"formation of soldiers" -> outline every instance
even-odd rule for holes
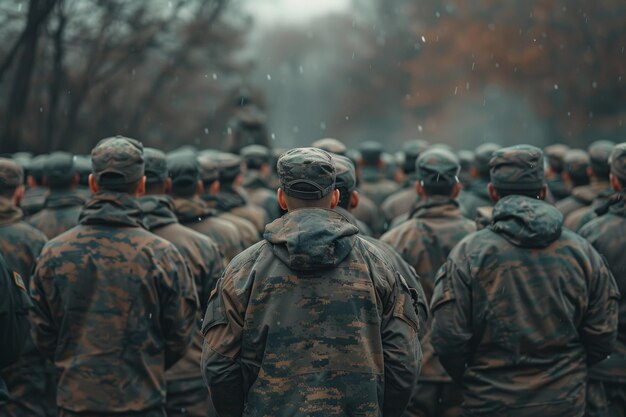
[[[396,155],[387,154],[379,142],[364,142],[354,151],[335,139],[321,139],[306,147],[277,152],[262,145],[248,145],[234,153],[186,148],[166,153],[120,135],[100,141],[88,157],[61,152],[38,156],[14,154],[0,160],[0,417],[295,416],[516,416],[626,416],[626,303],[619,298],[626,288],[626,143],[594,142],[586,151],[555,144],[542,150],[526,144],[506,148],[487,142],[472,152],[419,140],[407,141]]]

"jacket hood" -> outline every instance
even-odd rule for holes
[[[488,181],[481,179],[477,179],[465,187],[464,188],[468,191],[488,201],[491,201],[491,198],[489,194],[488,187]]]
[[[515,246],[531,248],[542,248],[548,246],[560,237],[564,221],[563,216],[558,209],[543,201],[522,196],[514,195],[503,198],[495,205],[490,230],[502,236]]]
[[[458,202],[451,198],[440,196],[434,196],[426,199],[418,201],[411,213],[410,213],[409,218],[431,218],[454,217],[462,217]]]
[[[181,223],[199,222],[205,218],[215,216],[215,210],[211,209],[203,200],[198,197],[194,197],[192,198],[173,198],[173,209],[176,216]]]
[[[18,221],[22,220],[23,216],[22,210],[18,207],[14,205],[12,200],[0,196],[0,225],[10,224]]]
[[[83,206],[85,202],[85,199],[75,191],[51,191],[47,198],[43,208],[48,208],[52,209],[72,207]]]
[[[347,218],[335,211],[328,209],[300,209],[288,213],[266,226],[264,237],[271,245],[274,255],[293,270],[310,270],[322,268],[331,268],[340,264],[350,253],[357,239],[358,228],[349,222]]]
[[[91,200],[85,204],[79,218],[79,223],[83,225],[98,225],[120,227],[144,227],[142,220],[142,212],[137,199],[128,194],[105,191],[101,191],[93,195]]]
[[[243,182],[243,187],[247,189],[270,189],[268,182],[260,177],[260,174],[256,171],[248,170]]]
[[[245,206],[247,203],[244,197],[237,192],[238,191],[230,190],[226,191],[224,190],[215,195],[203,194],[202,199],[207,203],[209,207],[217,209],[220,212],[226,212],[230,211],[234,208]]]
[[[572,197],[588,205],[592,203],[596,198],[601,197],[607,197],[611,195],[610,184],[604,181],[597,181],[590,184],[573,188],[571,193]]]
[[[168,196],[156,195],[147,196],[141,197],[139,201],[143,214],[143,221],[148,230],[154,230],[171,224],[178,223],[178,220],[173,210],[174,209],[172,200]]]
[[[625,190],[621,192],[615,193],[612,195],[605,201],[597,207],[594,211],[597,216],[602,216],[608,213],[618,216],[622,217],[626,217],[626,201],[624,197]]]

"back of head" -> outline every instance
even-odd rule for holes
[[[247,168],[253,170],[260,170],[264,165],[268,165],[271,163],[272,157],[270,149],[265,146],[261,145],[250,145],[245,147],[240,150],[240,154],[245,163]]]
[[[371,166],[376,167],[381,163],[381,159],[383,151],[381,144],[379,142],[371,141],[364,141],[359,148],[360,155],[363,166]]]
[[[403,160],[402,168],[405,174],[409,176],[414,176],[415,170],[415,166],[417,159],[421,154],[429,148],[429,144],[427,141],[419,139],[411,140],[405,142],[402,147],[402,152],[404,157]]]
[[[616,143],[610,141],[602,140],[600,141],[595,141],[589,146],[587,151],[589,155],[591,168],[594,176],[600,180],[608,180],[609,175],[610,173],[609,158]]]
[[[50,189],[68,189],[73,185],[77,172],[75,165],[75,160],[72,154],[65,152],[53,152],[44,160],[43,173],[43,177],[46,184]]]
[[[443,148],[431,148],[420,155],[415,164],[416,177],[425,193],[429,195],[436,195],[451,196],[455,186],[459,181],[458,176],[461,168],[459,160],[455,154]]]
[[[198,183],[200,179],[200,169],[198,159],[195,153],[187,152],[178,153],[167,155],[166,160],[166,164],[169,177],[171,180],[171,195],[187,198],[193,196],[197,193],[198,187]]]
[[[160,194],[164,193],[164,189],[168,177],[168,173],[165,153],[157,149],[148,147],[144,149],[145,170],[146,182],[146,194]]]
[[[32,178],[37,185],[42,185],[43,181],[44,162],[47,156],[48,155],[38,155],[31,159],[28,165],[27,171],[27,175]]]
[[[203,183],[205,187],[205,190],[213,184],[214,182],[219,180],[219,173],[218,166],[214,159],[214,155],[215,151],[205,151],[198,157],[198,161],[200,170],[200,179]]]
[[[332,138],[324,138],[316,141],[312,143],[311,147],[318,148],[323,150],[329,153],[339,155],[345,155],[347,151],[347,147],[340,141],[336,139]]]
[[[543,153],[539,148],[529,145],[518,145],[512,147],[502,148],[494,152],[490,162],[490,172],[491,182],[497,191],[499,196],[502,197],[509,195],[522,195],[534,198],[538,197],[542,190],[545,184],[544,161]]]
[[[335,165],[330,154],[320,149],[314,148],[295,148],[285,153],[279,158],[277,165],[280,187],[287,197],[290,208],[316,207],[331,206],[325,202],[335,189],[336,171]]]
[[[464,185],[471,183],[471,177],[470,172],[474,162],[474,152],[467,150],[458,150],[457,155],[461,168],[460,172],[459,177],[461,181]]]
[[[580,186],[589,184],[588,169],[590,165],[590,159],[588,154],[584,150],[578,149],[571,149],[564,155],[564,171],[568,176],[574,186]]]
[[[88,186],[89,184],[88,180],[89,176],[92,172],[91,161],[89,156],[85,155],[74,155],[74,164],[76,171],[79,176],[79,184],[82,186]]]
[[[14,161],[7,158],[0,158],[0,197],[11,198],[15,192],[15,190],[23,184],[24,176],[23,168]]]
[[[143,147],[142,143],[136,140],[118,135],[114,137],[102,139],[93,149],[91,153],[92,171],[93,178],[100,189],[104,190],[131,194],[135,193],[144,176],[144,164]]]
[[[474,153],[474,157],[473,168],[476,170],[478,177],[484,180],[490,180],[490,161],[494,154],[494,152],[502,148],[500,145],[493,143],[484,143],[476,148]]]
[[[567,145],[561,144],[555,144],[545,147],[544,152],[546,157],[549,165],[553,172],[559,174],[563,171],[564,167],[564,160],[565,156],[570,149]]]
[[[214,152],[208,154],[212,159],[218,169],[219,181],[223,188],[227,188],[233,185],[234,182],[242,172],[242,158],[238,155],[232,153],[222,152]]]
[[[610,166],[611,174],[616,177],[622,187],[622,189],[626,188],[626,143],[620,143],[614,147],[610,156]]]
[[[355,165],[348,157],[340,155],[332,154],[332,158],[336,168],[336,188],[340,193],[340,197],[338,206],[347,210],[349,209],[351,198],[351,194],[356,190],[357,181]]]

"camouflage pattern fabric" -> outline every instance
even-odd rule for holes
[[[372,416],[400,416],[406,406],[416,382],[421,354],[418,338],[418,319],[412,296],[405,281],[379,254],[376,248],[357,236],[357,229],[336,211],[321,209],[300,209],[287,214],[267,226],[264,240],[245,251],[230,264],[210,300],[203,326],[205,337],[203,352],[203,373],[220,417],[280,415],[321,417],[353,415]]]
[[[400,189],[400,186],[395,182],[383,177],[383,173],[376,168],[362,168],[361,180],[362,178],[359,188],[364,194],[368,196],[377,207],[381,207],[385,200]]]
[[[387,197],[381,206],[381,211],[385,219],[387,225],[391,224],[393,220],[400,216],[411,212],[415,207],[418,201],[419,197],[416,191],[414,183],[411,180],[411,184]]]
[[[559,201],[555,205],[567,220],[568,216],[577,210],[582,208],[591,206],[596,199],[610,188],[608,182],[604,181],[594,181],[590,184],[573,188],[569,197]]]
[[[582,207],[572,212],[565,217],[564,226],[571,230],[578,231],[589,219],[590,213],[594,213],[596,209],[600,208],[607,203],[613,194],[613,191],[609,188],[604,189],[606,190],[600,192],[597,197],[593,200],[589,206]],[[609,185],[607,182],[607,188]]]
[[[173,199],[173,211],[181,224],[192,229],[201,234],[207,236],[217,243],[224,256],[225,263],[228,263],[244,249],[244,245],[243,240],[237,228],[231,223],[223,219],[218,218],[215,210],[209,208],[199,197],[195,198],[181,198],[177,197]]]
[[[360,221],[364,223],[372,231],[371,236],[379,236],[385,231],[384,217],[380,215],[379,209],[369,197],[359,190],[360,195],[359,204],[353,211],[354,216]]]
[[[27,188],[24,194],[22,201],[20,203],[20,207],[26,217],[31,216],[35,214],[44,208],[45,202],[49,193],[48,187],[38,186],[31,188]]]
[[[267,213],[260,207],[247,201],[242,193],[238,191],[230,189],[222,189],[217,194],[205,199],[209,206],[216,209],[221,213],[229,212],[248,221],[252,224],[259,235],[263,232],[268,219]]]
[[[587,382],[586,399],[587,404],[585,417],[626,417],[626,384],[619,383],[604,382],[592,379]]]
[[[42,232],[50,239],[55,237],[63,233],[78,224],[78,219],[83,206],[85,202],[84,198],[79,193],[70,191],[51,191],[46,200],[43,209],[28,219],[28,223]]]
[[[475,219],[479,216],[478,209],[482,207],[493,207],[494,204],[488,192],[488,181],[480,179],[477,179],[471,184],[467,186],[462,190],[457,199],[461,210],[464,216],[471,220]]]
[[[144,215],[143,219],[146,226],[152,233],[174,244],[181,254],[195,281],[201,308],[198,310],[195,335],[192,343],[185,356],[166,372],[167,390],[167,402],[166,406],[169,415],[185,415],[197,417],[209,416],[209,396],[203,382],[200,370],[202,347],[202,335],[200,331],[200,326],[209,297],[223,271],[223,259],[215,242],[205,236],[179,224],[177,219],[173,212],[173,205],[170,198],[166,196],[145,196],[140,199],[140,204]]]
[[[494,208],[492,225],[463,239],[453,250],[437,277],[431,308],[433,316],[432,342],[441,362],[452,378],[463,386],[463,415],[550,416],[582,416],[585,408],[585,382],[587,378],[587,367],[601,361],[612,351],[617,334],[618,288],[603,259],[586,240],[562,227],[563,217],[552,205],[539,200],[513,195],[501,199]]]
[[[276,193],[276,189],[270,189],[269,183],[262,179],[257,172],[248,170],[243,185],[245,191],[250,202],[257,206],[262,207],[268,215],[268,220],[271,221],[281,216],[280,209]]]
[[[78,226],[45,244],[29,287],[34,306],[31,317],[33,338],[39,349],[53,360],[59,371],[59,383],[57,389],[57,404],[64,411],[76,413],[119,413],[142,412],[161,407],[165,404],[165,370],[181,358],[192,340],[197,304],[195,285],[178,250],[170,243],[145,230],[141,222],[142,213],[137,200],[128,195],[109,192],[99,192],[85,205]]]

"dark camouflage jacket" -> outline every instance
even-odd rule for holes
[[[494,204],[488,192],[488,181],[480,179],[477,179],[470,184],[464,187],[458,197],[458,201],[461,210],[464,216],[471,220],[475,220],[479,216],[478,209],[482,207],[493,207]]]
[[[20,207],[22,210],[25,216],[30,216],[36,213],[43,208],[49,191],[47,187],[38,186],[33,188],[29,188],[25,191],[23,199],[20,203]]]
[[[225,265],[229,262],[244,249],[244,244],[241,236],[237,228],[231,223],[223,219],[217,217],[218,213],[213,209],[209,208],[200,198],[173,198],[173,209],[176,216],[181,224],[192,229],[197,232],[210,238],[217,243],[224,257]]]
[[[230,189],[223,189],[215,195],[204,194],[203,198],[210,207],[217,209],[220,213],[225,213],[229,212],[252,223],[259,235],[263,232],[268,219],[268,214],[260,207],[247,201],[241,192]]]
[[[392,194],[385,200],[381,206],[381,211],[385,219],[387,225],[391,225],[392,221],[400,216],[411,212],[415,207],[419,197],[412,182],[411,185],[400,190]]]
[[[421,354],[418,338],[418,318],[407,284],[380,255],[377,249],[357,235],[357,228],[334,210],[303,209],[291,212],[267,226],[264,240],[245,251],[230,264],[209,303],[204,324],[203,372],[220,417],[281,415],[298,416],[401,416],[416,383]]]
[[[248,171],[248,175],[243,183],[243,187],[245,190],[250,202],[264,209],[268,216],[269,221],[276,219],[282,215],[277,196],[276,189],[271,189],[269,183],[261,178],[260,178],[259,174],[253,171]]]
[[[588,185],[576,187],[572,189],[570,196],[562,200],[558,201],[555,205],[563,215],[566,218],[572,213],[581,208],[590,206],[598,196],[609,188],[609,184],[606,182],[594,182]]]
[[[85,201],[81,195],[76,192],[59,192],[51,191],[47,198],[43,208],[28,219],[29,224],[41,231],[50,239],[59,235],[77,225],[79,216]]]
[[[608,359],[602,362],[590,370],[590,374],[593,378],[626,384],[626,255],[626,201],[623,194],[618,194],[619,198],[615,198],[605,214],[585,225],[580,231],[580,235],[587,239],[599,253],[604,256],[615,279],[622,295],[619,305],[619,327],[618,338],[615,350]]]
[[[589,206],[585,206],[578,209],[569,214],[565,219],[564,225],[571,230],[576,231],[580,230],[583,226],[593,218],[595,218],[595,210],[599,209],[607,204],[613,193],[612,189],[608,188],[598,194],[596,198],[591,203]]]
[[[551,194],[556,201],[559,201],[566,198],[570,195],[570,192],[560,176],[561,175],[556,175],[552,178],[547,180],[547,184]]]
[[[359,190],[360,195],[359,204],[353,211],[354,216],[368,227],[372,236],[379,236],[385,231],[385,221],[378,208],[369,197]]]
[[[554,207],[542,201],[520,196],[509,196],[499,201],[495,207],[491,226],[468,236],[455,247],[437,277],[431,308],[433,316],[432,343],[448,373],[464,387],[464,407],[470,415],[545,416],[582,416],[585,406],[585,386],[587,367],[605,358],[613,349],[617,333],[617,302],[619,294],[615,281],[602,258],[586,240],[562,227],[563,217]]]
[[[59,407],[73,412],[120,413],[147,410],[165,403],[165,370],[182,357],[192,340],[197,304],[195,285],[178,250],[170,243],[145,230],[141,222],[142,213],[136,199],[124,194],[102,192],[94,195],[91,201],[86,204],[77,227],[47,243],[43,250],[31,282],[30,290],[34,305],[32,317],[34,339],[40,350],[53,360],[59,371],[57,402]]]

